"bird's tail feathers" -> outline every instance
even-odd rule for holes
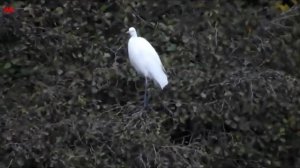
[[[168,83],[168,79],[166,73],[161,69],[155,69],[152,73],[151,71],[151,75],[156,84],[158,84],[161,88],[162,90]]]

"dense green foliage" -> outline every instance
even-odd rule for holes
[[[18,9],[14,15],[1,15],[0,43],[0,168],[5,167],[76,167],[92,168],[96,167],[125,168],[142,167],[201,168],[221,168],[244,167],[254,168],[271,167],[300,167],[300,87],[299,83],[300,71],[300,27],[299,6],[295,6],[284,12],[278,11],[270,1],[220,1],[216,0],[200,1],[177,0],[152,2],[143,0],[136,2],[130,0],[114,1],[95,1],[63,0],[55,1],[34,0],[30,1],[14,1]],[[162,91],[151,84],[151,109],[142,111],[143,79],[138,76],[128,62],[127,47],[128,35],[125,33],[130,26],[136,27],[140,35],[146,37],[157,50],[167,71],[171,83]]]

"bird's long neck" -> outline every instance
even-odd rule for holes
[[[132,32],[131,35],[131,37],[137,37],[137,32]]]

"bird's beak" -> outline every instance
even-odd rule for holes
[[[126,33],[129,33],[129,31],[126,31]]]

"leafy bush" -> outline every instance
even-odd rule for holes
[[[127,1],[52,1],[36,0],[34,1],[16,1],[17,12],[10,16],[1,16],[0,41],[0,97],[0,167],[178,167],[297,167],[300,163],[299,141],[300,103],[299,68],[300,62],[299,39],[300,33],[299,6],[295,6],[282,13],[275,8],[273,3],[268,1],[234,1],[230,2],[210,1]],[[152,86],[151,91],[150,109],[145,112],[142,108],[143,79],[137,75],[128,63],[127,48],[128,35],[125,33],[130,26],[135,26],[141,35],[147,38],[157,49],[166,68],[170,82],[163,92]]]

